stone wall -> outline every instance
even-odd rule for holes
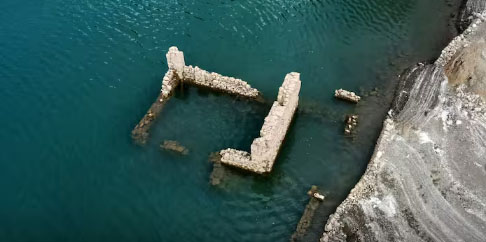
[[[139,144],[146,144],[149,134],[148,132],[153,123],[159,115],[162,110],[163,106],[169,99],[178,85],[181,83],[191,84],[200,87],[204,87],[216,91],[258,100],[262,97],[257,89],[253,88],[246,82],[240,79],[230,77],[226,77],[216,73],[210,73],[197,67],[186,66],[183,52],[179,51],[177,47],[170,47],[166,55],[168,65],[169,69],[163,78],[161,90],[159,95],[155,101],[141,120],[132,131],[131,134],[134,141]]]
[[[274,102],[270,111],[265,120],[260,132],[260,137],[255,139],[251,146],[251,152],[240,151],[232,149],[227,149],[220,152],[222,158],[221,161],[224,164],[236,167],[258,173],[267,173],[271,171],[287,132],[289,128],[298,104],[301,84],[299,73],[292,72],[288,74],[279,90],[277,101]]]
[[[178,79],[174,70],[171,69],[164,75],[162,83],[162,87],[159,95],[156,100],[151,106],[147,112],[141,120],[131,132],[132,139],[138,144],[142,145],[146,143],[148,138],[149,134],[148,132],[153,123],[162,111],[164,105],[169,99],[176,87],[179,83],[179,79]]]
[[[235,95],[245,97],[252,98],[256,98],[260,96],[260,94],[258,90],[252,87],[246,82],[240,79],[229,77],[223,76],[217,73],[205,71],[196,66],[196,67],[189,66],[185,66],[183,70],[183,77],[184,83],[207,88],[217,91]]]

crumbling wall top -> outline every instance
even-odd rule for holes
[[[176,73],[179,79],[183,80],[183,75],[185,64],[184,55],[182,51],[179,51],[177,47],[174,46],[169,48],[169,50],[166,55],[168,66],[170,70],[174,70]]]

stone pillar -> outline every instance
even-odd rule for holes
[[[177,47],[173,46],[174,47],[170,47],[168,52],[166,55],[168,66],[170,70],[174,70],[179,80],[182,80],[183,78],[184,67],[185,67],[184,55],[182,51],[179,51]]]

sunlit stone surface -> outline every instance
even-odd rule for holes
[[[267,173],[271,171],[290,125],[298,105],[300,88],[301,87],[300,74],[295,72],[288,73],[279,91],[277,101],[274,102],[270,111],[260,131],[260,137],[255,139],[252,144],[250,153],[231,149],[227,149],[220,152],[222,157],[221,162],[224,164],[234,166],[243,169],[258,173]]]

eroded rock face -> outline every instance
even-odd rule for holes
[[[482,0],[469,0],[464,2],[462,11],[461,12],[459,16],[458,23],[458,27],[461,31],[466,29],[471,23],[474,18],[474,15],[486,11],[486,1]]]
[[[485,49],[486,35],[486,23],[472,21],[476,26],[468,33],[455,41],[435,64],[411,68],[402,78],[393,109],[384,123],[384,127],[376,146],[374,154],[364,175],[346,199],[329,218],[321,241],[485,241],[486,237],[486,113],[484,76],[485,68],[482,53]]]
[[[449,84],[454,86],[465,85],[468,91],[479,95],[486,99],[486,42],[480,41],[482,42],[475,42],[465,48],[454,56],[445,67],[445,73],[449,79]]]

